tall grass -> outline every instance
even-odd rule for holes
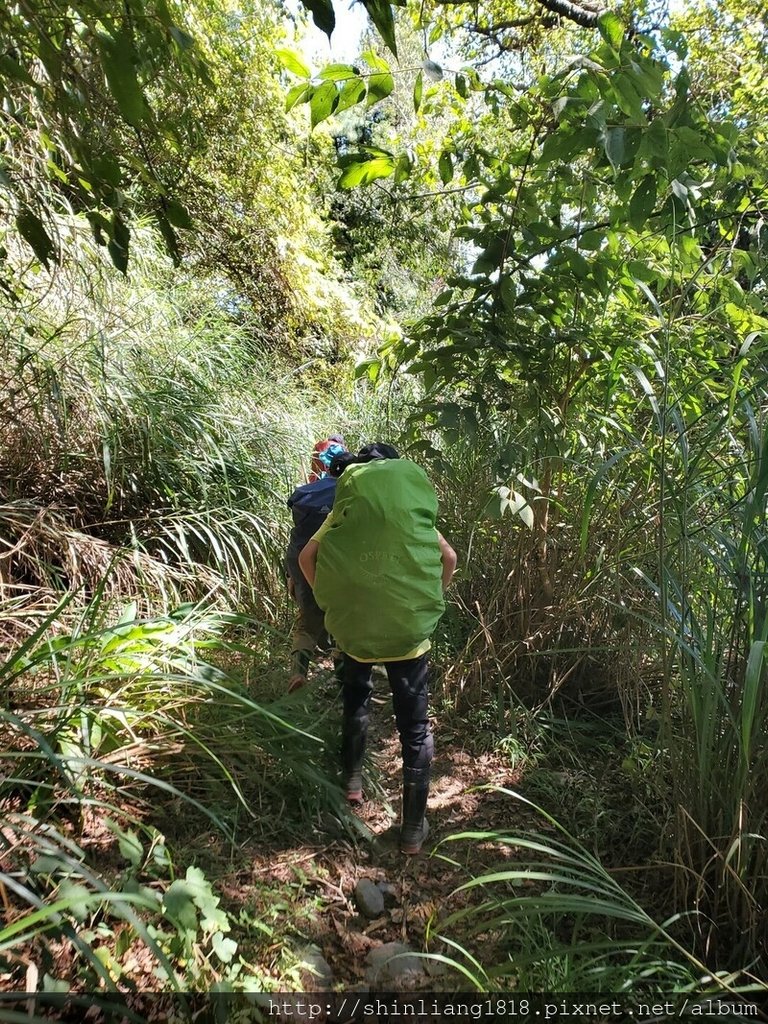
[[[327,373],[312,360],[298,368],[268,348],[255,316],[237,307],[230,290],[169,268],[148,234],[136,231],[130,281],[105,271],[101,253],[74,227],[69,258],[52,280],[32,279],[24,302],[7,310],[0,332],[0,687],[0,726],[5,774],[0,793],[4,817],[1,889],[9,917],[0,935],[0,951],[17,988],[25,988],[24,958],[31,949],[46,970],[39,986],[113,987],[126,981],[144,987],[269,987],[253,960],[270,930],[264,922],[225,910],[197,864],[200,831],[217,834],[229,845],[294,827],[305,835],[328,812],[342,831],[355,829],[340,800],[328,743],[337,731],[333,704],[321,715],[303,695],[273,699],[284,688],[290,608],[281,567],[288,526],[287,496],[308,470],[314,440],[334,430],[345,431],[352,446],[388,434],[376,399],[345,373],[325,392]],[[144,950],[156,975],[139,978],[125,966],[135,949]]]
[[[0,953],[12,966],[16,952],[37,948],[44,962],[51,960],[50,941],[70,946],[76,962],[64,980],[71,984],[115,986],[128,948],[144,948],[167,983],[176,988],[205,986],[226,977],[234,987],[261,985],[247,956],[236,959],[231,920],[198,867],[174,860],[175,833],[187,818],[230,839],[259,830],[265,795],[272,788],[275,808],[293,791],[299,793],[292,819],[308,822],[324,807],[344,818],[336,782],[329,770],[322,724],[314,713],[259,703],[244,686],[214,662],[243,652],[226,634],[242,623],[237,617],[190,604],[151,619],[138,617],[134,602],[117,617],[100,593],[87,606],[77,609],[73,594],[61,601],[10,654],[0,670],[3,701],[0,724],[5,774],[0,790],[4,819],[0,881],[9,917],[0,932]],[[104,921],[100,942],[94,943],[94,921]],[[314,714],[313,731],[297,723]],[[98,851],[115,850],[102,864]]]
[[[673,865],[674,907],[685,913],[691,947],[712,969],[766,971],[768,904],[767,826],[764,793],[767,775],[765,642],[767,638],[765,497],[768,490],[765,412],[768,402],[759,340],[732,360],[702,358],[699,320],[679,318],[670,326],[651,316],[634,324],[639,340],[619,348],[608,371],[596,374],[558,437],[542,438],[513,411],[492,416],[472,432],[453,431],[425,446],[442,488],[445,532],[456,540],[465,566],[456,580],[458,614],[446,620],[439,650],[459,654],[444,673],[444,693],[456,706],[489,705],[495,712],[497,737],[514,737],[521,717],[554,700],[570,714],[589,717],[616,736],[628,765],[624,780],[640,787],[630,798],[645,801],[650,790],[658,834],[657,859]],[[500,517],[496,487],[514,488],[534,507],[542,498],[537,486],[545,463],[551,463],[547,557],[552,596],[542,601],[535,536],[511,504]],[[614,851],[615,863],[634,864],[632,848]],[[581,755],[584,772],[594,771],[591,749]],[[653,885],[654,865],[649,861],[643,884]]]
[[[676,822],[673,850],[683,870],[678,877],[679,895],[705,912],[696,920],[701,947],[731,963],[745,960],[768,945],[768,813],[763,796],[768,775],[768,691],[764,653],[768,630],[768,613],[764,598],[768,552],[764,516],[768,474],[765,418],[766,386],[759,377],[749,388],[734,385],[730,395],[713,404],[691,428],[684,427],[679,400],[672,394],[660,444],[666,446],[669,481],[663,513],[659,586],[652,588],[659,601],[659,627],[667,646],[662,707],[663,741],[669,752]]]
[[[685,941],[684,919],[700,916],[698,911],[671,913],[666,920],[656,921],[592,854],[549,815],[512,790],[500,791],[534,809],[543,818],[541,831],[476,831],[452,835],[437,847],[436,856],[456,864],[450,857],[449,844],[467,843],[497,850],[500,858],[497,865],[473,876],[454,891],[445,911],[429,924],[428,942],[444,944],[451,955],[438,954],[481,991],[507,987],[528,991],[632,994],[635,998],[666,999],[685,992],[690,995],[741,993],[759,998],[767,989],[748,973],[714,974]],[[467,943],[481,934],[494,951],[494,958],[485,957],[482,964],[466,949]],[[466,897],[478,897],[456,911],[449,910],[452,900],[466,902]]]
[[[287,524],[285,498],[307,470],[314,440],[332,430],[346,431],[352,444],[370,440],[383,416],[364,388],[342,374],[326,392],[321,359],[298,369],[266,345],[255,316],[241,311],[221,282],[202,282],[173,269],[155,250],[151,234],[137,232],[131,280],[122,282],[104,269],[102,254],[78,231],[73,232],[69,262],[51,282],[30,287],[29,303],[9,309],[0,333],[0,567],[0,582],[12,587],[42,585],[54,590],[97,581],[116,554],[134,586],[144,578],[150,591],[159,585],[191,598],[215,591],[222,601],[277,620],[284,590],[280,565]]]

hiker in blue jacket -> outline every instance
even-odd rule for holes
[[[367,739],[373,664],[382,664],[387,672],[402,750],[403,795],[400,849],[405,855],[418,855],[429,831],[426,819],[433,745],[428,709],[430,637],[445,607],[443,596],[456,568],[456,554],[436,528],[437,498],[425,471],[400,455],[394,447],[379,442],[362,448],[357,456],[343,455],[333,460],[330,474],[341,477],[332,514],[304,547],[298,562],[343,653],[342,697],[343,711],[341,745],[342,783],[347,800],[354,806],[363,802],[362,772]]]
[[[324,522],[333,505],[337,480],[329,474],[329,467],[334,458],[347,452],[343,439],[340,435],[334,434],[314,445],[309,482],[297,487],[286,502],[292,513],[293,523],[285,558],[285,567],[288,579],[288,588],[298,607],[297,618],[292,637],[291,661],[293,669],[287,690],[292,692],[306,685],[309,666],[315,649],[328,650],[332,645],[325,628],[323,611],[317,605],[312,590],[299,567],[298,558],[304,546]]]

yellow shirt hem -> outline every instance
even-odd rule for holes
[[[431,642],[428,638],[411,651],[403,655],[397,657],[377,658],[362,658],[349,651],[344,652],[356,661],[365,664],[373,664],[389,662],[398,662],[417,658],[428,652],[431,648]]]

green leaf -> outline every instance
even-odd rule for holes
[[[126,274],[128,265],[130,232],[126,224],[118,213],[114,213],[110,227],[110,240],[108,244],[108,251],[113,264],[121,273]]]
[[[64,872],[68,869],[66,863],[56,856],[45,854],[36,858],[30,865],[30,869],[33,873],[47,875],[53,875],[59,872]]]
[[[575,131],[568,131],[563,128],[554,132],[547,137],[542,148],[540,159],[543,164],[557,160],[570,161],[580,154],[589,152],[595,144],[597,133],[595,128],[588,125],[579,128]]]
[[[106,151],[91,161],[89,171],[102,181],[113,187],[119,187],[122,177],[119,163],[115,155]]]
[[[309,68],[295,51],[287,48],[280,48],[275,51],[276,55],[281,64],[285,69],[301,78],[310,78],[311,72]]]
[[[588,230],[581,235],[579,241],[579,246],[581,250],[594,251],[601,249],[605,237],[602,231],[596,230]]]
[[[630,200],[629,207],[629,223],[636,231],[640,231],[644,226],[653,211],[657,196],[657,183],[654,175],[646,175],[638,185]]]
[[[622,126],[610,127],[605,131],[604,144],[605,153],[615,172],[620,167],[624,159],[625,153],[625,128]]]
[[[509,505],[510,488],[504,486],[500,486],[493,489],[483,512],[484,517],[496,520],[500,520],[503,516]]]
[[[5,78],[11,78],[29,85],[35,86],[34,80],[27,69],[12,57],[7,54],[0,56],[0,79]]]
[[[448,402],[441,405],[439,415],[439,423],[441,427],[451,430],[459,430],[461,421],[461,408],[457,404]]]
[[[628,117],[639,118],[643,117],[642,99],[630,78],[622,73],[617,73],[611,78],[619,107]]]
[[[567,261],[574,274],[578,279],[583,280],[589,275],[590,265],[587,259],[576,250],[568,247],[563,250]]]
[[[655,101],[662,93],[664,81],[664,75],[662,69],[656,62],[646,58],[639,61],[630,61],[629,69],[626,73],[630,74],[637,89],[644,96]]]
[[[237,951],[237,943],[233,940],[225,937],[219,932],[215,932],[212,938],[212,947],[214,952],[223,963],[230,963]]]
[[[597,23],[598,30],[603,38],[617,53],[620,49],[624,33],[624,27],[622,22],[618,15],[611,11],[607,11],[598,18]]]
[[[311,124],[312,130],[330,115],[335,107],[338,99],[338,94],[336,85],[332,82],[325,82],[316,88],[310,102]]]
[[[363,100],[366,94],[366,84],[364,79],[360,78],[355,78],[344,83],[340,91],[337,105],[336,112],[339,113],[355,105]]]
[[[42,991],[48,993],[67,993],[70,989],[70,983],[66,980],[54,978],[46,972],[43,974],[42,983]]]
[[[26,242],[30,245],[37,259],[45,266],[49,267],[49,259],[55,254],[55,247],[39,217],[26,207],[16,218],[16,225],[17,229]]]
[[[394,80],[392,75],[388,73],[370,75],[368,86],[367,105],[370,106],[390,95],[394,88]]]
[[[422,70],[418,72],[414,85],[413,94],[414,112],[418,113],[422,101],[423,91],[423,75]]]
[[[492,272],[500,266],[503,257],[505,253],[506,243],[506,239],[504,235],[499,234],[491,239],[490,243],[486,247],[475,262],[471,270],[471,275],[486,275]]]
[[[360,379],[367,376],[372,383],[375,383],[379,376],[381,371],[382,365],[380,360],[376,358],[371,358],[362,361],[355,366],[354,373],[355,379]]]
[[[194,38],[181,29],[174,25],[169,25],[168,32],[174,41],[182,51],[190,50],[194,45]]]
[[[443,72],[441,66],[432,60],[425,60],[422,65],[423,71],[426,76],[430,81],[435,82],[442,80],[443,76]]]
[[[156,212],[156,218],[159,229],[166,245],[166,249],[176,265],[180,264],[180,254],[178,244],[178,240],[174,230],[163,211]],[[114,256],[110,247],[110,254],[114,260]]]
[[[513,312],[517,306],[518,298],[516,285],[512,278],[506,276],[501,279],[499,290],[501,299],[504,306],[509,312]]]
[[[341,81],[346,81],[359,76],[360,72],[353,64],[334,63],[326,66],[319,72],[318,76],[320,80]]]
[[[443,151],[440,156],[438,165],[440,177],[445,186],[452,180],[454,172],[453,158],[449,152]]]
[[[286,113],[300,103],[306,102],[310,100],[314,92],[314,87],[310,84],[302,82],[290,89],[286,98]]]
[[[133,867],[138,867],[142,860],[143,856],[143,847],[138,837],[134,831],[130,831],[120,835],[118,839],[118,846],[121,854]]]
[[[121,114],[130,125],[137,125],[146,117],[148,110],[147,105],[139,83],[133,61],[134,46],[131,34],[126,32],[114,38],[103,32],[99,38],[101,62],[109,89],[117,104]]]
[[[386,0],[362,0],[363,5],[366,9],[370,17],[385,43],[392,53],[397,57],[394,16],[391,4]]]
[[[694,129],[687,126],[682,126],[672,130],[672,134],[676,136],[684,146],[689,157],[713,161],[715,158],[713,151],[707,144],[702,134]]]
[[[169,916],[184,928],[196,932],[198,923],[197,912],[194,902],[194,889],[184,880],[176,879],[165,893],[163,898],[164,910]]]
[[[304,7],[312,14],[315,25],[330,38],[335,26],[335,15],[332,0],[301,0]]]
[[[469,88],[466,76],[458,72],[455,77],[455,87],[458,94],[462,99],[466,99],[468,96]]]
[[[57,900],[64,900],[71,901],[70,908],[73,915],[80,921],[84,921],[88,915],[90,906],[94,901],[94,894],[81,884],[65,880],[60,885],[57,894]]]
[[[352,188],[363,184],[367,184],[375,180],[392,175],[395,169],[395,163],[391,157],[377,157],[370,160],[355,162],[347,166],[339,179],[338,186],[342,188]]]
[[[644,132],[640,150],[641,155],[646,155],[653,160],[653,166],[665,166],[669,151],[669,143],[667,130],[661,118],[655,118]]]
[[[181,204],[174,200],[168,200],[165,205],[165,212],[169,223],[178,228],[187,229],[191,229],[193,225],[191,217],[187,209]]]
[[[385,59],[378,55],[374,49],[369,49],[363,52],[362,57],[369,65],[369,66],[375,70],[386,72],[390,71],[390,65]]]
[[[405,180],[410,176],[413,166],[413,159],[411,154],[406,151],[400,155],[396,164],[394,175],[394,181],[398,184]]]
[[[116,623],[117,626],[126,625],[133,625],[136,621],[138,610],[138,604],[134,599],[125,605]],[[105,824],[111,828],[111,823],[105,818]]]

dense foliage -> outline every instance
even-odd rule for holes
[[[544,808],[542,836],[500,831],[453,839],[515,848],[520,863],[478,875],[426,931],[447,944],[462,981],[569,990],[705,991],[765,984],[768,916],[766,502],[768,483],[765,277],[768,104],[766,34],[757,3],[692,3],[672,15],[650,3],[612,10],[567,0],[362,0],[373,27],[353,61],[312,64],[301,18],[276,3],[19,2],[0,13],[0,302],[0,606],[4,664],[0,726],[6,758],[3,894],[14,908],[0,939],[5,975],[18,988],[24,949],[34,949],[47,987],[121,986],[137,948],[146,950],[166,986],[281,987],[293,968],[259,968],[260,942],[281,942],[264,923],[225,908],[194,860],[174,860],[173,841],[188,842],[179,808],[235,841],[243,828],[271,831],[263,800],[294,807],[300,828],[324,813],[359,831],[339,807],[322,741],[327,718],[280,697],[289,614],[280,566],[286,523],[283,501],[319,433],[341,428],[351,444],[387,435],[430,469],[440,491],[443,528],[458,548],[462,567],[436,644],[441,714],[483,728],[524,773],[527,795]],[[302,0],[314,22],[330,39],[345,13],[330,0]],[[94,865],[96,810],[120,852],[117,868]],[[505,957],[483,963],[478,944],[491,930]],[[57,943],[67,946],[79,967],[61,970]]]

